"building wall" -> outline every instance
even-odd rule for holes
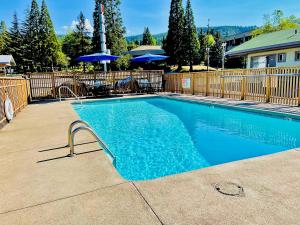
[[[247,57],[247,68],[251,68],[251,57],[266,56],[275,54],[276,56],[276,67],[285,67],[296,66],[300,66],[300,61],[295,61],[295,52],[300,51],[300,46],[299,48],[295,48],[280,50],[263,52],[250,54]],[[282,54],[280,53],[286,53],[286,61],[284,62],[278,62],[278,54]]]

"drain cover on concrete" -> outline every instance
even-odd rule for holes
[[[215,189],[220,193],[226,195],[232,196],[241,197],[245,196],[243,187],[237,184],[229,182],[221,182],[223,183],[219,183],[215,184]]]

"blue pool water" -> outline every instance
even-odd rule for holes
[[[288,120],[229,109],[173,100],[158,97],[156,98],[148,98],[128,100],[118,100],[87,102],[82,105],[74,104],[74,108],[80,117],[91,125],[98,135],[102,137],[117,158],[116,168],[125,179],[132,180],[147,180],[230,162],[279,152],[300,146],[300,121]]]

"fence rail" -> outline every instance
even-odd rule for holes
[[[275,68],[257,69],[235,70],[231,70],[208,72],[181,74],[168,74],[164,75],[165,87],[165,91],[180,93],[205,96],[210,96],[240,100],[249,100],[261,102],[268,102],[272,103],[296,106],[300,106],[300,67],[291,67],[287,68]]]
[[[163,71],[157,70],[159,71],[126,71],[103,73],[88,74],[76,73],[37,73],[29,74],[31,91],[31,96],[33,99],[48,98],[58,98],[58,90],[60,86],[68,86],[76,95],[81,96],[86,96],[87,94],[86,86],[93,85],[96,81],[100,81],[105,84],[114,87],[116,82],[124,79],[128,77],[131,77],[138,81],[141,80],[148,80],[151,84],[153,88],[158,88],[162,86],[162,81]],[[70,94],[67,92],[62,94],[67,97]]]
[[[15,114],[22,110],[28,103],[29,89],[29,85],[27,80],[22,78],[12,78],[0,77],[0,128],[4,126],[7,121],[6,120],[5,112],[4,107],[6,98],[9,97],[13,105],[14,110]]]

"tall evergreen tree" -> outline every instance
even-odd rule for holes
[[[85,55],[91,52],[91,41],[87,27],[86,23],[86,19],[82,12],[80,12],[77,23],[75,31],[75,36],[77,43],[77,48],[76,57],[78,57],[84,55]],[[86,67],[84,63],[84,71],[86,71]]]
[[[167,39],[166,39],[164,47],[166,54],[170,57],[168,61],[172,64],[178,64],[178,70],[181,70],[181,68],[184,62],[184,46],[183,42],[184,36],[184,10],[182,4],[182,0],[172,0],[171,2],[171,6],[169,20]]]
[[[57,64],[59,54],[61,50],[60,47],[54,28],[45,0],[43,0],[42,3],[40,18],[39,22],[40,24],[39,36],[40,40],[40,63],[42,67],[51,67],[53,71],[53,66]]]
[[[0,24],[0,54],[9,54],[9,48],[8,44],[9,46],[10,39],[9,35],[5,21],[1,21]]]
[[[92,41],[92,48],[93,52],[102,52],[100,38],[100,20],[99,9],[104,2],[103,0],[95,0],[95,9],[93,13],[93,19],[94,25]]]
[[[197,36],[197,32],[196,25],[195,25],[193,13],[190,0],[187,0],[187,4],[185,14],[185,20],[184,35],[184,39],[185,59],[186,61],[190,67],[190,71],[194,70],[193,69],[193,64],[196,59],[198,54],[199,54],[200,46],[199,41]]]
[[[9,45],[9,52],[14,58],[16,63],[16,67],[18,72],[22,72],[23,66],[23,45],[22,43],[23,41],[20,29],[20,27],[17,15],[18,14],[14,13],[13,18],[12,25],[9,31],[10,40]]]
[[[206,36],[202,28],[201,29],[199,35],[199,42],[200,46],[199,53],[199,59],[200,63],[206,62],[205,61],[206,57],[206,49],[207,45],[206,40]]]
[[[82,12],[81,11],[76,25],[75,34],[75,35],[78,41],[78,53],[77,51],[78,56],[85,55],[89,53],[90,53],[91,45],[91,41],[89,36],[89,32],[86,25],[86,19]]]
[[[142,45],[156,45],[156,41],[154,37],[152,36],[150,31],[148,27],[146,27],[143,34]]]
[[[100,36],[99,11],[99,7],[102,3],[106,9],[104,13],[105,17],[106,35],[107,49],[110,49],[112,54],[117,55],[121,55],[127,49],[126,42],[125,38],[124,38],[126,31],[125,27],[123,26],[123,22],[120,9],[121,0],[95,0],[94,22],[93,45],[93,51],[99,51],[100,47]]]
[[[24,50],[25,62],[32,72],[36,70],[37,64],[40,60],[40,55],[39,57],[40,49],[40,40],[39,36],[40,28],[39,23],[40,15],[39,8],[38,4],[36,0],[32,0],[31,8],[30,9],[27,13],[25,22],[23,27],[24,39],[23,43],[24,47]]]
[[[222,38],[220,32],[216,32],[214,39],[215,41],[214,45],[211,48],[211,53],[210,58],[211,66],[219,68],[222,66],[223,52],[222,42]]]

